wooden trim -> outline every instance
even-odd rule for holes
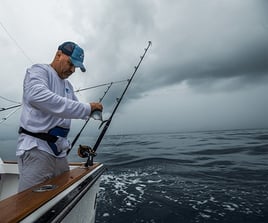
[[[87,168],[82,168],[78,167],[62,174],[54,178],[48,180],[40,184],[7,198],[0,202],[0,218],[1,222],[17,222],[21,220],[60,193],[87,174],[99,166],[101,164],[95,164]],[[35,189],[43,185],[49,185],[47,184],[57,185],[57,188],[49,191],[41,192],[34,192]]]
[[[81,162],[69,162],[69,166],[81,166]]]
[[[17,161],[3,161],[4,164],[17,164]]]

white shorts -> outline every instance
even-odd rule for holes
[[[20,175],[19,180],[19,184],[18,191],[20,192],[31,187],[35,185],[43,182],[48,179],[49,179],[69,170],[69,165],[66,157],[56,157],[46,152],[40,150],[35,147],[35,148],[24,152],[24,154],[18,157],[18,166]]]

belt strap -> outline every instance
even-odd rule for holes
[[[20,127],[18,132],[19,134],[23,133],[34,137],[39,138],[46,141],[54,143],[57,141],[58,137],[53,135],[51,135],[47,133],[34,133],[27,130],[22,127]]]

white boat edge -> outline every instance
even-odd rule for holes
[[[1,222],[17,222],[19,218],[19,222],[67,222],[88,222],[92,223],[95,222],[97,196],[99,191],[99,187],[101,176],[105,170],[104,164],[96,164],[92,167],[87,168],[81,163],[70,164],[70,171],[49,181],[49,184],[45,182],[24,192],[17,193],[18,177],[19,179],[18,167],[16,162],[3,162],[0,157],[0,206],[1,210],[0,215]],[[23,213],[13,213],[15,212],[19,212],[13,205],[17,206],[24,203],[26,205],[32,195],[35,201],[37,197],[40,201],[41,205],[37,205]],[[7,216],[11,217],[5,221],[1,221]],[[57,191],[57,193],[51,192],[53,190]],[[12,213],[7,214],[8,210]],[[43,196],[45,200],[41,200]]]

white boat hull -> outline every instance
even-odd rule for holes
[[[97,196],[99,189],[100,177],[105,170],[104,166],[101,164],[96,164],[92,167],[86,168],[82,166],[70,166],[71,170],[59,176],[20,193],[16,193],[18,181],[18,174],[17,165],[14,163],[2,163],[0,169],[1,178],[0,183],[1,194],[0,209],[0,216],[1,222],[39,222],[66,222],[68,223],[75,222],[79,223],[86,222],[94,223],[95,219]],[[26,205],[26,208],[21,207]]]

